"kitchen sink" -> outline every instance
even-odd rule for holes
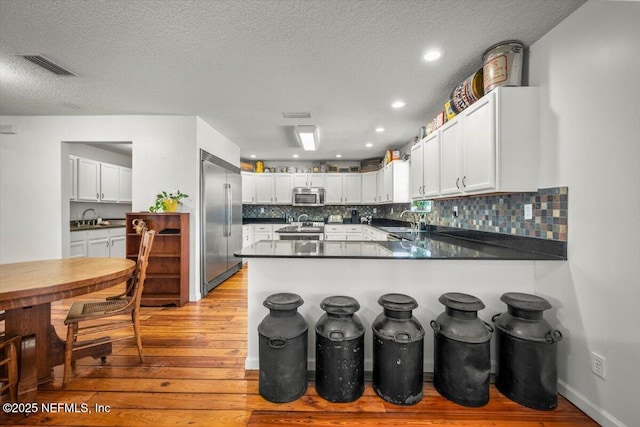
[[[323,231],[323,227],[303,226],[301,227],[297,227],[296,226],[295,231],[308,232],[321,232]]]
[[[378,228],[380,228],[385,231],[393,233],[396,232],[404,232],[409,233],[415,231],[410,228],[412,227],[392,226],[382,226]]]

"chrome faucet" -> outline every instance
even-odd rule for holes
[[[97,213],[96,212],[93,208],[89,208],[84,211],[82,215],[82,223],[84,226],[86,222],[85,218],[86,214],[90,211],[93,211],[94,217],[97,217]]]
[[[303,216],[306,217],[307,220],[309,220],[309,216],[307,214],[303,213],[304,214],[299,215],[297,221],[298,222],[300,223]]]
[[[406,213],[412,213],[413,215],[413,219],[411,225],[412,230],[419,230],[419,222],[418,215],[416,214],[425,213],[429,213],[428,211],[420,210],[405,210],[401,212],[400,217],[401,218]]]

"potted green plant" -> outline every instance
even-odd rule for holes
[[[174,192],[170,192],[162,191],[161,193],[157,194],[155,204],[149,208],[149,212],[157,212],[161,211],[166,212],[175,212],[179,206],[183,203],[179,200],[189,197],[188,195],[177,190]]]

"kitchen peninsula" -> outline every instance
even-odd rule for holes
[[[267,296],[280,292],[293,292],[299,294],[305,302],[298,310],[309,323],[308,343],[309,369],[315,369],[315,334],[313,326],[323,313],[319,305],[323,298],[333,295],[346,295],[356,298],[362,307],[357,314],[367,329],[365,341],[365,369],[370,371],[372,367],[371,323],[382,310],[377,301],[382,294],[393,292],[406,294],[415,298],[420,306],[412,312],[425,329],[445,309],[438,301],[438,297],[445,292],[461,292],[478,296],[487,307],[478,314],[488,323],[494,314],[506,311],[506,306],[498,300],[504,292],[533,293],[537,263],[550,263],[559,267],[566,258],[566,243],[535,239],[438,227],[425,232],[397,233],[398,241],[329,241],[263,240],[243,249],[234,255],[247,259],[250,271],[248,285],[248,349],[245,369],[258,370],[258,339],[257,326],[269,311],[261,305]],[[433,371],[433,337],[427,332],[424,360],[425,371]]]

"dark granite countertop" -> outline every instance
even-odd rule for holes
[[[114,228],[126,228],[125,219],[108,219],[108,224],[103,223],[99,225],[91,224],[81,225],[77,225],[77,221],[70,221],[70,232],[79,231],[96,230]]]
[[[521,260],[566,260],[566,243],[533,238],[444,227],[431,226],[427,231],[403,232],[390,232],[380,229],[400,239],[399,241],[306,241],[288,240],[260,241],[235,253],[237,257],[253,258],[357,258],[390,259],[450,259]],[[407,223],[389,220],[387,221],[374,221],[373,227],[397,227]]]
[[[485,244],[442,236],[433,235],[413,241],[314,241],[286,240],[260,241],[235,253],[237,257],[254,258],[354,258],[377,259],[461,259],[469,260],[473,259],[498,260],[562,260],[562,257],[534,252]]]

